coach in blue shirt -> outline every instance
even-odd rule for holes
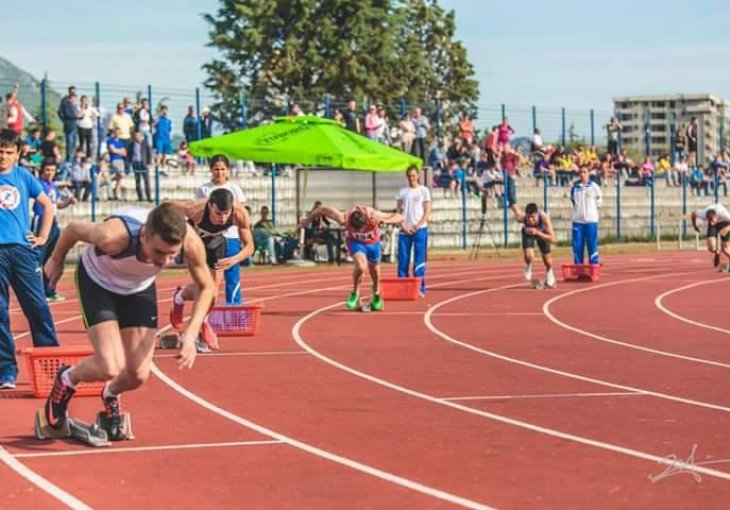
[[[28,321],[35,346],[58,346],[54,325],[45,297],[37,255],[35,250],[46,243],[54,216],[53,205],[31,173],[16,165],[20,147],[20,140],[13,130],[3,129],[0,133],[0,389],[14,388],[17,375],[14,340],[10,329],[9,310],[9,285],[14,289],[18,301]],[[44,210],[43,218],[37,236],[30,232],[29,201],[32,197]]]

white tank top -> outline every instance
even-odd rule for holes
[[[141,262],[137,257],[137,253],[140,243],[140,232],[150,211],[146,209],[134,207],[124,207],[115,212],[106,219],[117,218],[123,221],[128,231],[130,240],[129,246],[121,253],[111,257],[94,245],[88,245],[82,253],[81,261],[90,279],[103,288],[116,294],[123,295],[130,295],[143,291],[153,284],[156,276],[162,269],[151,263]]]

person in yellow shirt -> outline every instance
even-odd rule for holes
[[[677,173],[672,170],[672,166],[669,160],[669,156],[665,154],[660,156],[657,162],[655,170],[656,177],[659,179],[663,178],[666,179],[667,186],[671,187],[678,186]]]

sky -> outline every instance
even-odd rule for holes
[[[528,110],[530,104],[553,114],[562,106],[582,111],[591,108],[608,113],[612,108],[611,97],[638,94],[671,93],[712,93],[730,100],[730,36],[725,22],[730,18],[730,3],[726,0],[619,0],[595,2],[584,0],[527,0],[514,4],[489,0],[439,0],[443,8],[456,10],[457,38],[464,43],[480,84],[480,108],[489,109],[504,102],[509,110]],[[68,8],[69,2],[38,0],[32,6],[40,14],[30,17],[26,9],[5,9],[0,55],[40,78],[46,71],[52,82],[72,83],[93,82],[192,89],[206,78],[200,66],[215,55],[214,50],[206,47],[208,27],[200,13],[216,11],[218,0],[124,0],[115,11],[76,1],[89,9]],[[47,22],[47,31],[37,28]]]

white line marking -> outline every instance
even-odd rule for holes
[[[439,398],[407,388],[349,367],[322,354],[307,344],[301,336],[300,331],[303,324],[315,316],[340,305],[337,303],[317,309],[300,319],[294,326],[292,330],[292,335],[297,343],[315,357],[324,362],[343,371],[374,383],[416,398],[509,425],[557,438],[649,461],[663,465],[670,465],[683,470],[696,470],[700,473],[730,481],[730,473],[725,472],[659,456],[636,450],[579,436],[544,427],[519,420],[473,408]],[[641,391],[632,389],[629,391]]]
[[[504,286],[469,293],[454,297],[441,302],[430,308],[424,317],[424,322],[429,330],[446,341],[465,348],[503,361],[568,378],[574,379],[616,389],[632,392],[641,393],[659,398],[690,405],[726,412],[730,412],[730,408],[722,406],[684,398],[625,385],[623,385],[560,370],[514,358],[478,347],[451,337],[434,326],[430,317],[441,307],[450,303],[477,295],[507,289],[511,286]]]
[[[625,283],[633,283],[652,279],[665,277],[665,275],[656,275],[645,277],[613,282],[576,290],[553,298],[544,303],[543,308],[543,312],[550,321],[562,328],[599,341],[627,348],[667,357],[728,369],[730,369],[730,364],[712,360],[683,355],[620,341],[596,334],[570,325],[556,318],[549,309],[551,305],[561,299],[580,293]],[[688,274],[690,273],[676,273],[676,275]]]
[[[267,352],[264,351],[260,352],[216,352],[204,354],[201,354],[196,357],[196,361],[202,359],[220,357],[229,357],[252,356],[261,356],[284,355],[307,355],[306,351],[273,351]],[[169,354],[155,354],[153,358],[174,358],[179,355],[171,353]]]
[[[170,378],[152,362],[151,367],[152,373],[173,390],[202,407],[237,424],[278,440],[294,447],[321,458],[343,465],[360,472],[438,499],[450,502],[467,508],[478,509],[488,509],[491,508],[481,503],[457,496],[359,462],[327,451],[287,436],[248,420],[219,407],[186,389]],[[334,306],[342,306],[339,302]]]
[[[45,492],[63,503],[73,510],[92,510],[92,508],[32,470],[13,457],[4,447],[0,446],[0,460],[11,469],[30,482]]]
[[[243,447],[282,444],[282,441],[274,440],[260,440],[258,441],[249,441],[189,444],[165,445],[141,447],[107,448],[75,450],[33,453],[21,453],[13,455],[16,458],[37,458],[78,456],[89,455],[107,454],[130,453],[168,451],[194,449],[235,447]]]
[[[663,304],[663,299],[672,294],[689,289],[694,287],[716,283],[727,282],[725,279],[715,279],[711,280],[707,280],[695,283],[670,290],[658,296],[655,300],[655,306],[661,310],[661,311],[675,319],[692,325],[726,334],[730,334],[730,330],[704,323],[695,321],[677,314],[666,308]]]
[[[488,400],[517,399],[538,399],[561,398],[586,397],[628,396],[640,396],[646,394],[641,392],[598,392],[596,393],[576,393],[554,394],[513,395],[472,396],[454,397],[440,397],[444,400],[449,401],[465,401]]]

